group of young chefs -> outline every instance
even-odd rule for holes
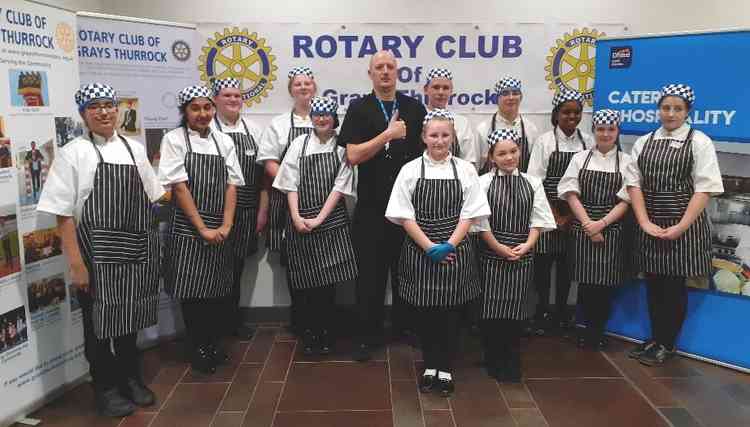
[[[475,129],[466,118],[447,110],[453,89],[453,74],[443,67],[431,70],[425,83],[426,107],[396,91],[396,59],[386,50],[372,56],[368,72],[374,91],[349,105],[340,133],[336,100],[318,96],[314,73],[304,65],[288,72],[288,90],[294,104],[290,111],[274,118],[264,131],[241,114],[243,102],[240,82],[232,77],[185,88],[179,94],[180,126],[163,136],[158,171],[150,167],[143,145],[116,132],[117,100],[115,89],[99,82],[83,86],[74,97],[89,132],[62,148],[49,173],[37,210],[56,215],[74,286],[83,309],[86,357],[90,363],[98,410],[104,415],[122,416],[154,403],[154,394],[143,384],[137,364],[136,333],[156,322],[160,273],[159,242],[152,205],[158,201],[172,205],[164,257],[164,289],[181,302],[193,369],[208,374],[229,360],[220,342],[224,334],[252,335],[240,319],[239,298],[246,259],[257,251],[258,235],[263,232],[268,250],[282,253],[292,304],[292,325],[306,355],[334,352],[336,331],[335,298],[338,285],[356,282],[359,331],[354,359],[367,361],[373,348],[383,343],[384,290],[389,278],[393,291],[393,330],[415,330],[423,353],[424,369],[419,378],[419,390],[449,396],[454,392],[453,364],[458,348],[459,327],[468,307],[475,309],[488,375],[500,381],[521,381],[520,338],[529,319],[532,333],[543,334],[569,326],[568,295],[571,281],[578,282],[578,298],[585,325],[574,337],[579,347],[605,348],[604,330],[614,289],[627,278],[626,258],[635,257],[634,271],[644,273],[653,336],[629,353],[646,365],[660,365],[675,354],[675,343],[687,311],[686,277],[709,275],[711,252],[709,223],[704,210],[709,198],[724,191],[712,140],[686,122],[696,94],[685,84],[664,85],[657,105],[662,126],[638,139],[628,155],[619,146],[619,112],[604,109],[593,112],[591,129],[580,129],[584,101],[579,93],[561,88],[552,100],[551,130],[540,135],[535,125],[521,115],[522,82],[509,76],[495,83],[498,111]],[[555,304],[549,303],[554,264]],[[357,201],[351,216],[346,198]],[[631,233],[626,230],[629,213],[634,219]]]

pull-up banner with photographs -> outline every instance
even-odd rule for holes
[[[149,159],[158,153],[158,145],[163,134],[177,126],[179,119],[176,96],[180,89],[197,82],[199,76],[195,61],[200,52],[195,42],[197,33],[194,26],[133,18],[79,12],[77,33],[80,76],[81,83],[100,82],[107,83],[116,88],[119,98],[118,122],[116,130],[120,133],[148,144]]]
[[[37,214],[35,209],[58,147],[83,131],[72,97],[79,84],[75,36],[76,18],[73,13],[21,0],[5,0],[0,8],[0,402],[0,425],[8,425],[37,405],[50,393],[82,377],[88,370],[83,354],[81,311],[65,280],[66,265],[55,229],[55,218]]]
[[[320,95],[337,99],[343,111],[353,101],[371,92],[372,86],[367,73],[370,57],[379,50],[390,49],[398,61],[398,90],[424,102],[424,88],[429,70],[434,67],[448,68],[453,73],[454,95],[449,101],[450,109],[465,113],[490,113],[496,110],[495,84],[501,77],[512,76],[522,80],[524,96],[523,111],[550,113],[553,94],[563,87],[581,92],[591,106],[594,84],[595,41],[603,35],[622,35],[626,28],[622,24],[572,23],[483,23],[478,25],[462,23],[411,24],[343,23],[334,24],[302,23],[285,24],[256,22],[252,23],[200,23],[199,28],[202,38],[194,63],[199,67],[201,80],[207,83],[214,79],[232,76],[241,80],[243,96],[250,113],[283,113],[290,108],[287,73],[293,67],[307,65],[313,69]]]

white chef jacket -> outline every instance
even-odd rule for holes
[[[179,127],[164,135],[161,145],[161,156],[159,166],[159,178],[164,186],[170,186],[182,182],[188,181],[188,176],[185,167],[185,160],[188,150],[184,128]],[[244,179],[236,153],[233,140],[225,133],[210,131],[206,138],[202,138],[198,132],[190,129],[188,130],[192,151],[198,154],[217,154],[216,147],[212,138],[214,137],[227,167],[228,174],[227,183],[239,186],[245,185]]]
[[[534,193],[532,212],[529,225],[529,228],[539,228],[542,233],[556,228],[556,223],[544,190],[542,180],[528,174],[520,172],[517,168],[512,173],[513,176],[521,176],[527,179],[531,185]],[[480,187],[483,194],[487,194],[496,172],[499,176],[503,176],[507,175],[504,171],[493,168],[490,172],[486,173],[479,177]],[[472,232],[491,231],[491,227],[488,217],[472,226]]]
[[[262,132],[259,126],[252,121],[241,117],[233,124],[231,124],[218,114],[217,114],[215,119],[211,121],[210,126],[212,131],[221,132],[228,134],[233,133],[238,133],[245,134],[245,128],[243,125],[244,122],[250,135],[257,146],[259,145]],[[257,149],[249,148],[245,155],[251,155],[255,154]],[[216,119],[218,119],[221,125],[221,131],[216,124]],[[256,163],[261,163],[263,162],[256,158]]]
[[[354,180],[352,167],[347,163],[346,156],[346,148],[337,146],[337,138],[335,135],[323,144],[314,132],[309,135],[309,139],[305,153],[305,156],[320,153],[336,151],[341,164],[331,192],[336,191],[350,197],[356,197],[356,190],[354,187]],[[285,157],[281,164],[277,175],[273,183],[273,187],[285,193],[298,191],[300,175],[299,164],[303,146],[307,135],[301,135],[293,140]]]
[[[598,149],[594,148],[577,153],[573,157],[564,175],[558,184],[557,191],[561,199],[565,199],[564,194],[571,192],[581,195],[578,176],[590,152],[593,152],[586,169],[592,171],[615,172],[616,164],[616,153],[619,157],[619,171],[623,176],[632,161],[631,156],[621,151],[618,154],[617,147],[614,147],[606,153],[601,153]],[[625,182],[623,177],[623,184],[621,188],[618,192],[618,197],[629,203],[630,199],[625,188]]]
[[[421,175],[422,160],[425,166],[425,179],[455,179],[450,160],[455,161],[457,175],[463,190],[463,203],[460,214],[460,219],[480,220],[489,216],[491,212],[484,192],[480,189],[478,176],[475,167],[470,163],[460,158],[456,158],[449,153],[447,157],[441,161],[436,161],[430,158],[426,150],[422,156],[405,164],[401,169],[394,184],[385,215],[387,219],[396,224],[402,225],[404,220],[415,220],[415,211],[412,202],[412,197],[417,182]]]
[[[497,112],[494,115],[496,119],[496,129],[514,129],[520,138],[522,136],[521,125],[522,120],[529,147],[528,146],[529,153],[531,153],[534,145],[538,139],[539,133],[538,129],[534,123],[528,120],[522,118],[520,113],[515,120],[511,121],[506,120],[502,115]],[[492,130],[491,126],[492,122],[492,117],[488,120],[484,121],[477,126],[478,142],[480,147],[479,158],[480,166],[485,164],[489,150],[488,137]]]
[[[50,169],[37,207],[38,211],[55,215],[73,217],[79,222],[84,204],[93,190],[94,180],[99,160],[96,150],[89,139],[89,134],[85,132],[84,136],[77,137],[60,149]],[[147,157],[145,147],[138,141],[125,137],[135,159],[135,164],[147,195],[153,203],[158,200],[166,193]],[[116,131],[109,139],[93,134],[94,140],[105,163],[134,165],[129,153]]]
[[[590,134],[581,131],[584,145],[583,149],[577,130],[569,137],[560,129],[556,128],[541,135],[537,140],[531,153],[527,173],[543,180],[545,179],[550,155],[556,150],[554,131],[557,132],[559,147],[559,152],[579,152],[594,146],[594,141]]]
[[[259,150],[258,161],[273,160],[279,161],[287,144],[287,140],[291,125],[290,120],[290,113],[286,112],[273,118],[271,122],[262,134],[259,145]],[[299,127],[314,128],[310,116],[303,117],[293,114],[294,126]]]

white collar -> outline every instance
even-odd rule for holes
[[[429,166],[439,166],[447,164],[452,158],[452,154],[449,152],[447,156],[442,160],[438,161],[431,158],[428,154],[427,150],[425,150],[422,157]]]
[[[568,136],[558,127],[556,127],[556,133],[558,137],[558,140],[562,140],[570,142],[575,140],[578,139],[578,129],[576,128],[573,133],[569,136]]]
[[[519,176],[520,174],[519,170],[518,168],[514,169],[512,173],[509,174],[505,172],[498,168],[493,167],[492,171],[499,176],[507,176],[505,175]]]
[[[605,153],[603,153],[595,147],[590,150],[595,153],[594,154],[606,159],[610,157],[617,152],[617,147],[616,145],[611,149]]]
[[[203,139],[199,132],[194,130],[188,126],[187,127],[188,135],[192,137],[193,136]],[[212,135],[212,131],[211,127],[208,127],[208,132],[206,138],[210,137],[211,133]]]
[[[512,121],[507,120],[499,111],[496,111],[495,115],[501,122],[508,126],[512,126],[514,127],[520,124],[521,116],[520,111],[516,118]]]
[[[93,135],[94,142],[99,145],[104,145],[104,144],[119,140],[119,136],[117,132],[115,130],[113,134],[110,138],[105,139],[104,137],[97,134],[91,131],[91,135]]]
[[[231,128],[235,128],[241,126],[243,123],[242,118],[240,113],[240,115],[235,123],[231,123],[224,117],[220,114],[217,112],[216,116],[221,124],[222,125]]]
[[[686,122],[679,127],[672,131],[667,131],[664,127],[660,127],[655,134],[655,138],[663,138],[676,139],[681,140],[686,138],[688,133],[690,129],[690,125]]]

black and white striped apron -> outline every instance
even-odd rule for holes
[[[173,198],[173,211],[169,231],[170,237],[166,252],[167,268],[166,289],[174,298],[214,298],[228,295],[231,291],[233,258],[231,254],[231,243],[225,242],[209,245],[200,235],[187,216]],[[228,173],[225,161],[214,135],[210,135],[218,154],[201,154],[193,151],[187,129],[183,128],[187,147],[187,153],[185,159],[185,168],[189,179],[187,184],[199,214],[207,227],[213,229],[220,228],[223,222],[226,190]]]
[[[274,188],[270,190],[268,233],[266,244],[270,251],[281,251],[283,247],[283,243],[285,235],[285,230],[288,220],[288,207],[286,194]],[[293,111],[290,114],[290,128],[287,138],[287,143],[282,153],[279,163],[283,161],[292,141],[301,135],[307,134],[309,135],[313,128],[305,127],[294,127],[294,116]]]
[[[456,248],[456,260],[449,264],[435,263],[426,254],[407,234],[401,253],[399,264],[399,276],[400,280],[399,293],[402,299],[415,306],[426,307],[453,307],[475,299],[481,292],[479,281],[475,246],[467,236]],[[425,179],[425,166],[422,158],[420,179],[417,180],[412,198],[416,223],[430,240],[437,243],[448,241],[458,224],[463,203],[463,189],[458,177],[455,161],[451,159],[454,179]]]
[[[89,271],[93,304],[93,316],[94,332],[99,340],[133,333],[155,324],[157,320],[159,285],[159,240],[151,204],[137,169],[132,151],[125,139],[119,136],[133,160],[133,165],[105,163],[90,133],[90,138],[99,158],[91,194],[84,203],[82,213],[77,229],[77,236],[83,257]]]
[[[522,320],[531,316],[532,312],[528,299],[529,290],[533,284],[534,272],[534,257],[532,250],[517,261],[509,261],[497,255],[481,238],[479,263],[483,292],[483,299],[481,315],[483,319],[503,319]],[[534,201],[534,189],[527,179],[520,175],[509,175],[499,176],[497,172],[488,189],[487,195],[492,214],[489,219],[492,233],[498,242],[512,248],[527,241],[529,233]]]
[[[684,141],[672,139],[655,139],[652,132],[638,157],[638,165],[642,175],[641,186],[649,219],[655,224],[663,228],[675,225],[680,221],[695,191],[692,176],[694,161],[692,150],[692,128]],[[640,271],[650,273],[688,277],[709,275],[711,268],[711,233],[709,221],[704,210],[679,239],[673,241],[653,238],[638,228],[636,246]]]
[[[519,114],[519,119],[521,131],[520,137],[517,141],[520,150],[520,154],[518,166],[518,170],[521,172],[527,172],[530,156],[530,147],[528,139],[525,131],[525,127],[524,122],[521,116]],[[490,133],[496,130],[497,113],[493,114],[491,124]]]
[[[233,132],[227,133],[233,140],[238,159],[245,181],[245,186],[238,186],[236,192],[237,198],[234,222],[232,230],[232,244],[235,257],[245,257],[257,251],[257,236],[255,232],[257,223],[258,203],[257,165],[256,163],[258,147],[241,116],[239,120],[244,128],[244,132]],[[214,120],[218,130],[224,132],[219,121],[215,116]]]
[[[569,164],[573,157],[578,152],[565,152],[559,151],[559,144],[557,132],[557,126],[552,130],[555,140],[555,151],[550,154],[546,175],[543,181],[543,184],[547,198],[551,206],[559,211],[566,212],[570,212],[567,202],[559,198],[557,191],[557,187]],[[559,228],[541,234],[538,241],[536,249],[537,253],[558,255],[564,253],[568,244],[567,231],[563,230]],[[581,143],[582,150],[586,150],[585,144],[582,136],[580,130],[576,129],[576,133]]]
[[[593,243],[576,217],[572,223],[570,228],[571,279],[580,283],[612,286],[620,284],[623,280],[624,262],[622,225],[619,221],[610,224],[601,231],[604,243]],[[622,176],[620,171],[619,150],[615,153],[615,168],[613,172],[587,170],[595,148],[591,148],[578,175],[580,191],[580,201],[592,221],[598,221],[608,214],[620,201],[617,195],[622,186]]]
[[[296,231],[289,216],[286,238],[289,279],[293,289],[307,289],[332,285],[350,280],[356,279],[358,271],[351,235],[350,222],[343,197],[322,224],[309,233],[304,234]],[[335,144],[332,151],[305,155],[310,138],[309,134],[305,139],[299,161],[298,209],[301,217],[307,219],[314,219],[322,209],[334,186],[341,164]]]

